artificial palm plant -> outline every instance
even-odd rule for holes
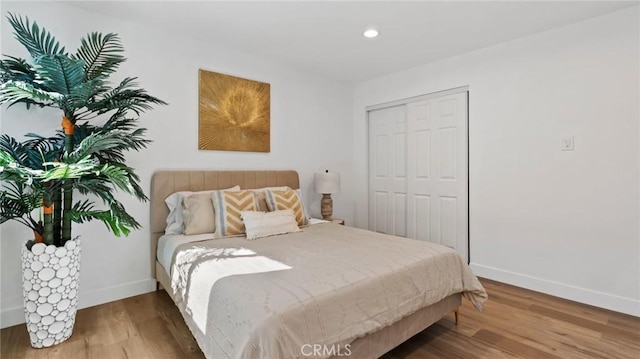
[[[122,43],[116,34],[91,33],[82,38],[80,46],[75,53],[70,53],[45,29],[21,16],[10,13],[7,18],[13,28],[15,37],[27,50],[31,56],[31,61],[7,55],[0,62],[0,104],[35,106],[56,108],[62,111],[61,129],[49,136],[28,134],[23,142],[4,134],[0,138],[0,178],[4,183],[0,191],[0,223],[15,220],[34,230],[35,241],[60,246],[71,239],[72,222],[82,222],[96,219],[102,221],[117,235],[125,234],[140,226],[113,194],[119,189],[143,201],[147,199],[132,168],[125,164],[125,151],[144,149],[149,142],[144,136],[146,129],[137,126],[139,115],[155,105],[166,103],[136,86],[134,78],[126,78],[114,86],[109,82],[109,78],[124,60]],[[99,198],[108,208],[95,209],[94,197]],[[89,198],[74,201],[73,195],[76,190]]]

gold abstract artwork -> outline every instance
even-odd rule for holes
[[[200,150],[220,150],[254,152],[270,152],[270,84],[203,70],[199,70],[199,128],[198,137]]]

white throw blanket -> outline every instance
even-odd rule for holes
[[[462,292],[479,310],[488,296],[477,279],[455,251],[443,246],[328,223],[307,227],[301,232],[248,241],[241,237],[219,239],[181,245],[175,255],[171,274],[174,297],[189,327],[207,358],[300,358],[303,344],[344,345],[395,322],[450,295]]]

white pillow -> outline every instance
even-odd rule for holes
[[[290,189],[290,187],[286,186],[275,186],[273,187],[265,187],[253,189],[248,189],[246,190],[257,191],[276,190],[283,190]]]
[[[199,192],[185,191],[175,192],[166,198],[165,202],[169,210],[169,214],[166,220],[167,226],[165,230],[165,234],[182,234],[184,229],[184,220],[182,210],[182,201],[184,197],[187,197],[193,194],[201,194],[206,193],[211,194],[215,190],[209,190],[207,191],[197,191]],[[224,190],[233,191],[239,191],[241,187],[237,185],[235,186]]]
[[[242,211],[241,214],[245,228],[247,239],[252,240],[265,237],[281,234],[297,232],[301,231],[297,224],[293,211],[289,209],[270,212],[248,211]]]

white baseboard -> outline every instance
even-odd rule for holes
[[[485,278],[532,290],[559,297],[578,302],[602,308],[635,316],[640,317],[640,300],[633,299],[596,291],[562,283],[547,280],[527,275],[516,273],[478,264],[471,263],[470,266],[475,275]]]
[[[78,309],[86,308],[105,303],[154,291],[157,282],[153,279],[148,279],[135,282],[132,282],[121,285],[85,292],[80,292],[78,296],[79,298]],[[4,328],[24,323],[25,319],[24,310],[23,306],[4,309],[0,314],[0,328]]]

